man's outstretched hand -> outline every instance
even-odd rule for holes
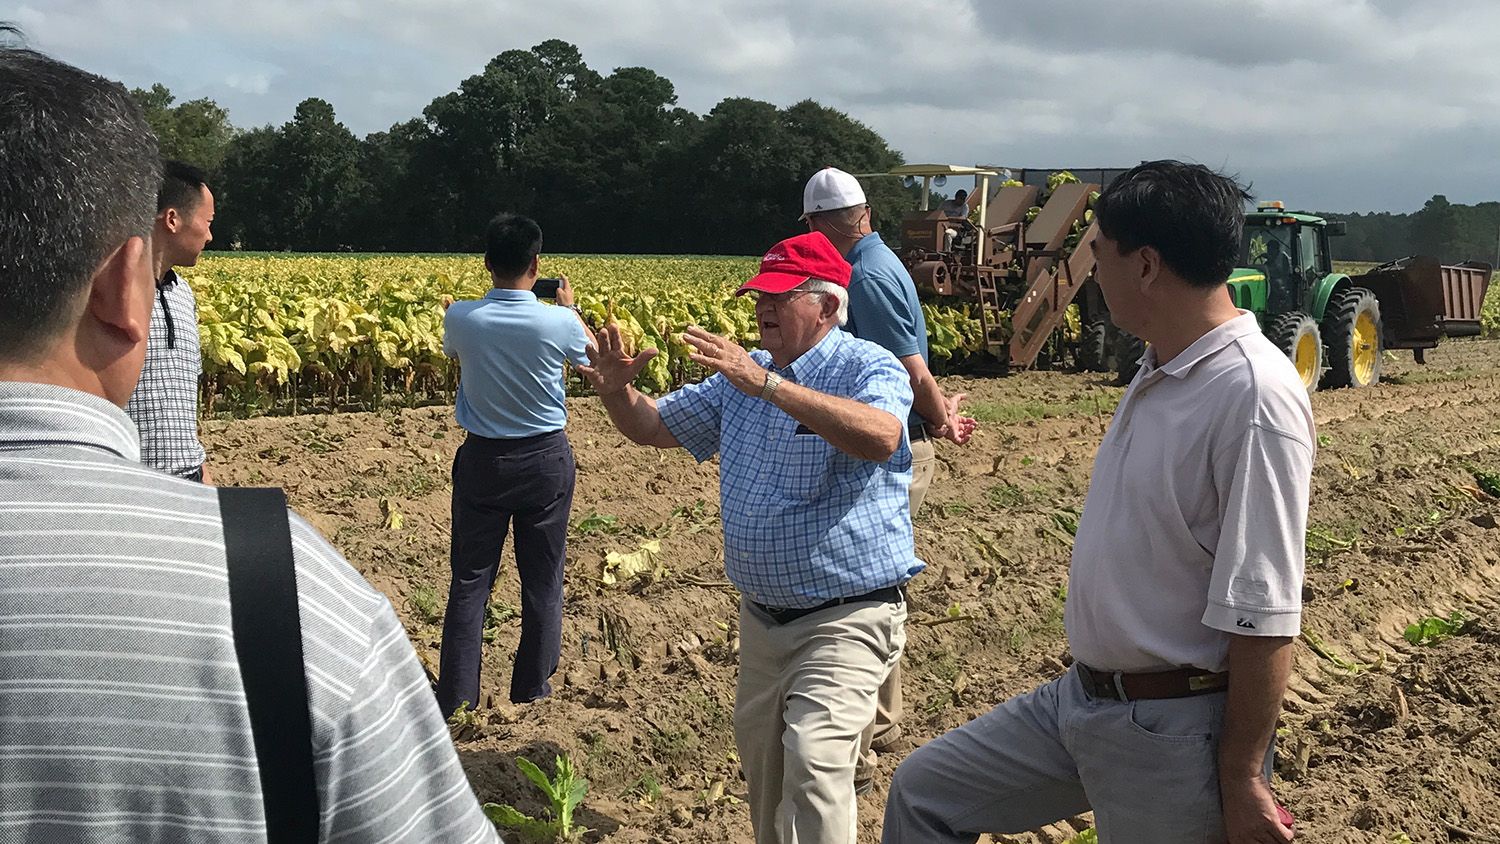
[[[578,371],[585,376],[601,398],[625,391],[636,378],[647,363],[659,353],[656,348],[646,348],[633,357],[628,354],[617,323],[611,322],[597,334],[597,345],[588,345],[587,350],[591,365],[577,367]]]

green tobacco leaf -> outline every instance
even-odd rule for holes
[[[524,757],[517,757],[515,761],[518,767],[522,770],[523,774],[550,798],[552,797],[552,784],[548,777],[541,771],[539,767]]]
[[[1414,645],[1431,646],[1461,633],[1468,624],[1469,620],[1462,612],[1454,611],[1446,618],[1431,616],[1423,618],[1407,627],[1403,635],[1408,642]]]
[[[520,812],[510,805],[505,804],[485,803],[482,808],[487,818],[495,825],[518,833],[522,841],[542,843],[556,841],[560,834],[559,824],[552,822],[540,820]]]

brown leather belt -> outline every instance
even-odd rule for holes
[[[1179,698],[1213,693],[1226,689],[1228,685],[1228,672],[1214,673],[1191,667],[1159,672],[1134,673],[1101,671],[1079,663],[1074,663],[1085,692],[1091,698],[1123,701]]]

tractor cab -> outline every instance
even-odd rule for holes
[[[907,187],[915,187],[919,180],[922,188],[919,208],[905,213],[902,218],[900,243],[904,254],[946,255],[944,263],[954,266],[977,266],[985,263],[986,244],[980,234],[986,226],[991,192],[991,179],[999,177],[999,172],[983,168],[941,164],[898,165],[885,175],[900,177]],[[930,206],[931,188],[945,186],[950,177],[971,177],[974,182],[974,190],[968,194],[965,213],[957,215]],[[930,288],[933,279],[924,279]]]
[[[1317,309],[1316,294],[1333,270],[1328,236],[1343,234],[1344,224],[1307,214],[1286,212],[1281,202],[1262,202],[1255,211],[1246,214],[1240,262],[1230,280],[1232,294],[1239,306],[1260,314],[1279,314],[1294,310],[1312,312]]]

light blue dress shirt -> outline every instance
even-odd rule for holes
[[[567,417],[563,379],[563,361],[587,365],[587,337],[576,315],[567,308],[542,304],[530,290],[492,289],[483,299],[454,302],[447,310],[444,321],[444,352],[462,363],[455,410],[456,420],[467,431],[490,439],[513,439],[535,436],[564,429]]]

